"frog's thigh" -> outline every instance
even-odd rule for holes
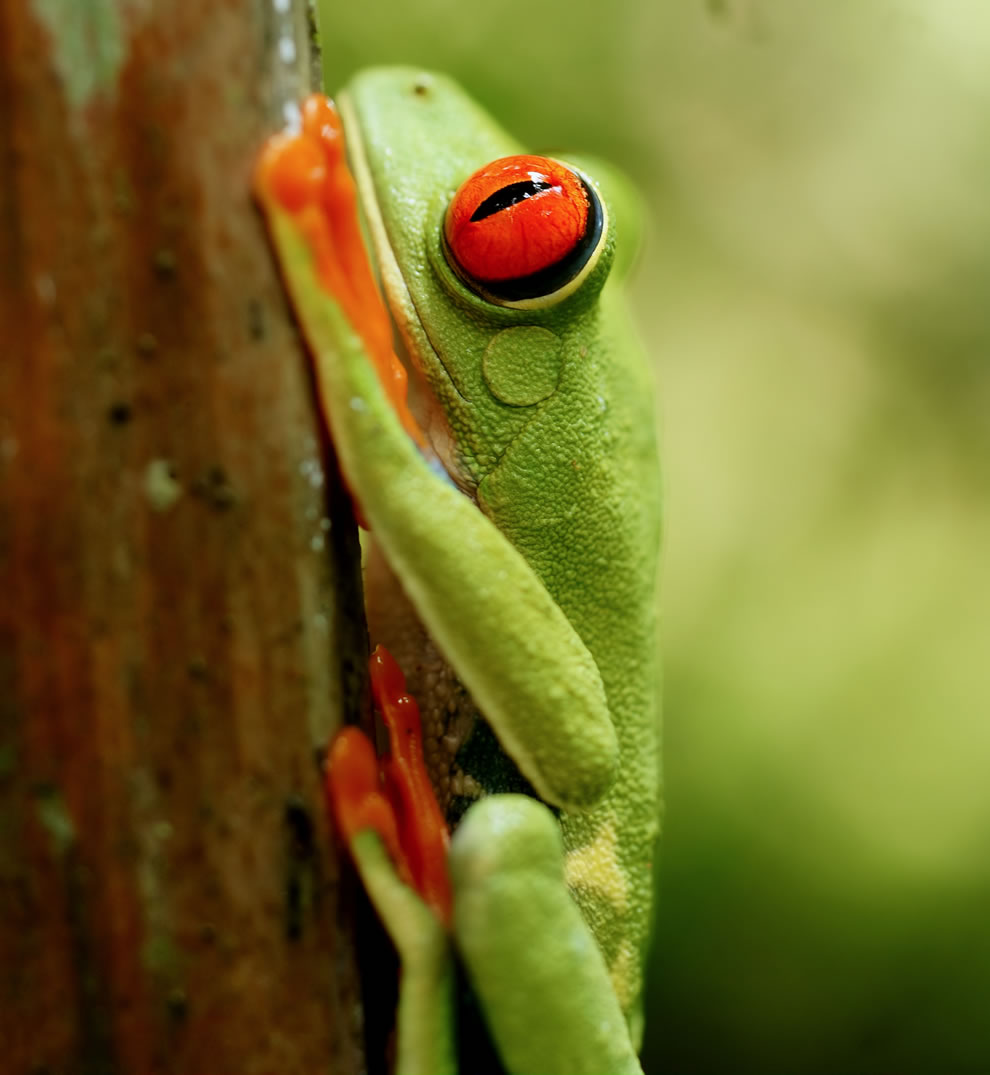
[[[456,941],[504,1064],[510,1072],[549,1075],[642,1075],[601,953],[566,887],[563,876],[563,851],[558,823],[545,805],[525,796],[503,795],[483,799],[470,808],[452,840],[450,857],[454,896],[454,928]]]

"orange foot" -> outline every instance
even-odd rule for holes
[[[347,167],[342,126],[333,102],[321,94],[312,94],[302,104],[302,127],[298,134],[281,133],[268,140],[257,164],[255,178],[255,191],[263,207],[273,204],[292,215],[312,254],[316,273],[325,291],[334,298],[361,339],[383,386],[409,435],[422,446],[422,435],[407,407],[407,373],[393,352],[391,321],[380,296],[361,235],[354,180]]]
[[[379,834],[402,879],[415,888],[446,926],[450,921],[452,901],[447,865],[448,830],[430,784],[423,757],[421,723],[417,702],[407,693],[403,674],[389,652],[378,645],[369,661],[373,694],[388,731],[391,755],[379,760],[369,739],[357,727],[349,726],[340,731],[331,745],[326,771],[326,788],[330,807],[339,831],[348,842],[360,832],[369,828]]]

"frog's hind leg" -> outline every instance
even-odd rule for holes
[[[643,1075],[602,955],[565,884],[563,870],[563,850],[558,822],[542,803],[522,795],[498,795],[483,799],[470,808],[452,840],[449,859],[454,893],[453,923],[456,943],[506,1069],[514,1073],[538,1072],[549,1075]]]

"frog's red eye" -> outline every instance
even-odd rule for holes
[[[541,156],[519,155],[496,160],[473,173],[454,194],[446,213],[444,228],[445,246],[449,263],[466,284],[497,303],[533,305],[535,300],[552,300],[560,291],[569,294],[600,252],[604,236],[604,213],[596,192],[581,176],[560,162]]]

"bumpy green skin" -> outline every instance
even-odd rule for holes
[[[421,456],[399,425],[352,328],[316,283],[305,248],[287,217],[270,209],[273,238],[315,362],[317,384],[341,465],[386,558],[427,628],[524,776],[559,815],[533,800],[497,794],[472,806],[454,837],[455,937],[503,1060],[509,1072],[638,1072],[643,958],[649,922],[652,861],[659,817],[655,580],[659,539],[659,486],[652,384],[611,263],[623,210],[611,204],[608,247],[581,289],[554,307],[523,311],[494,307],[465,288],[445,263],[440,240],[443,211],[458,185],[479,165],[522,150],[449,80],[394,68],[364,73],[339,99],[356,177],[367,202],[369,227],[390,307],[439,407],[430,430],[457,487]],[[423,927],[419,912],[403,913],[398,879],[372,839],[355,855],[364,880],[412,973],[403,973],[401,1008],[426,1018],[415,986],[440,1005],[445,989],[434,946],[417,944]],[[400,1029],[399,1073],[439,1067],[426,1042]],[[558,838],[565,851],[562,877]]]

